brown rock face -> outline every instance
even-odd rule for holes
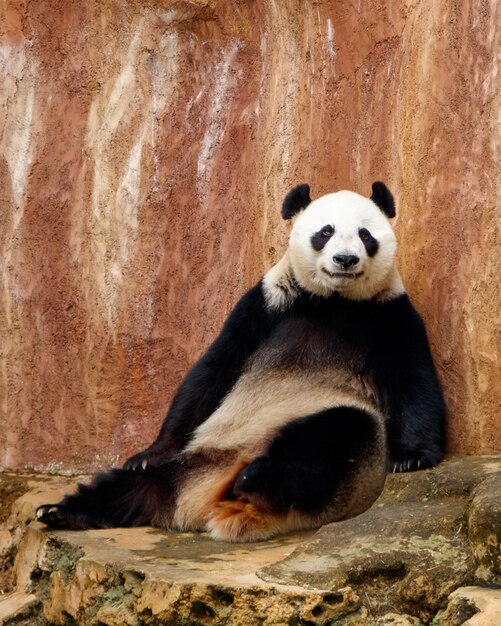
[[[310,182],[314,196],[343,187],[367,194],[374,179],[384,179],[396,194],[400,211],[396,221],[402,274],[412,298],[425,319],[449,405],[449,449],[469,453],[490,452],[501,447],[498,419],[501,390],[499,379],[501,294],[499,287],[500,217],[496,201],[500,185],[498,113],[501,103],[496,53],[499,49],[499,8],[496,2],[357,2],[287,0],[283,2],[183,1],[8,0],[1,5],[0,193],[0,464],[12,468],[32,467],[71,471],[100,468],[120,461],[149,442],[155,435],[176,388],[188,368],[212,340],[235,301],[279,257],[286,244],[287,226],[279,220],[279,207],[284,194],[297,182]]]

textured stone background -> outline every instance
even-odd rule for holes
[[[407,288],[426,321],[449,408],[449,449],[469,453],[487,453],[501,448],[500,316],[500,139],[501,81],[499,70],[500,1],[412,0],[317,0],[193,1],[4,0],[0,5],[1,46],[0,51],[0,464],[10,468],[30,467],[69,471],[95,469],[120,461],[152,440],[182,376],[212,339],[237,298],[279,257],[287,239],[287,226],[278,219],[281,200],[292,184],[309,181],[314,196],[345,187],[367,194],[374,179],[386,180],[398,199],[399,215],[395,221],[400,244],[400,266]]]

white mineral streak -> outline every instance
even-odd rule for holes
[[[91,104],[88,116],[87,133],[85,141],[85,150],[89,157],[88,162],[93,169],[91,212],[89,217],[91,237],[90,244],[92,251],[91,257],[95,265],[94,275],[102,303],[106,310],[108,322],[112,324],[115,303],[122,280],[122,271],[128,259],[130,241],[137,225],[137,197],[141,175],[130,172],[131,167],[139,168],[142,144],[141,128],[137,134],[136,143],[128,155],[122,167],[122,180],[117,189],[116,173],[111,165],[112,161],[113,140],[120,125],[127,123],[135,112],[136,75],[135,68],[143,30],[144,18],[142,18],[136,28],[118,76],[106,83],[98,97]],[[125,202],[117,205],[117,197]],[[123,191],[128,188],[129,194],[127,198]]]
[[[18,227],[22,217],[23,209],[22,205],[27,183],[29,169],[32,163],[33,149],[33,114],[35,89],[33,84],[29,85],[28,81],[22,81],[24,89],[20,88],[15,97],[17,102],[14,106],[17,115],[9,115],[5,128],[2,144],[2,152],[6,159],[10,174],[14,203],[17,210],[14,223],[14,232]]]
[[[12,307],[20,304],[19,294],[11,275],[13,268],[13,255],[20,233],[24,210],[24,201],[28,178],[33,159],[34,149],[34,119],[35,85],[37,68],[35,60],[27,57],[25,48],[17,46],[0,46],[0,67],[3,87],[0,93],[0,109],[3,113],[3,127],[0,142],[0,154],[6,160],[11,186],[11,196],[14,208],[10,230],[10,234],[5,236],[5,249],[3,255],[2,278],[6,316],[8,325],[12,324]]]
[[[223,61],[217,64],[214,70],[215,78],[214,88],[207,93],[207,99],[212,103],[209,108],[207,116],[207,128],[201,143],[197,164],[197,191],[200,204],[203,209],[207,202],[214,158],[223,140],[228,120],[227,114],[230,104],[230,93],[229,72],[239,47],[239,41],[233,41],[222,53]]]
[[[35,99],[35,84],[37,76],[37,63],[29,54],[28,42],[20,46],[0,46],[0,110],[1,114],[0,145],[0,158],[5,159],[10,181],[10,187],[2,190],[3,200],[12,202],[12,216],[10,222],[5,221],[6,231],[3,235],[4,244],[0,266],[0,278],[3,302],[2,307],[5,317],[0,326],[0,390],[2,419],[8,418],[12,400],[17,396],[20,403],[19,389],[13,385],[12,373],[19,365],[19,356],[13,347],[13,337],[19,336],[19,321],[24,294],[22,293],[17,277],[19,266],[16,256],[21,235],[26,191],[35,148],[34,123]],[[8,444],[0,460],[1,464],[9,467],[13,465],[18,446],[18,433],[13,431],[6,434]]]
[[[167,29],[162,35],[158,43],[158,54],[153,55],[151,69],[151,110],[149,114],[151,122],[150,127],[150,143],[153,153],[153,180],[152,191],[157,193],[164,182],[159,180],[159,157],[156,149],[157,138],[160,133],[160,124],[163,116],[173,105],[173,90],[178,81],[179,67],[178,63],[179,43],[177,31]]]
[[[267,259],[267,251],[270,247],[269,235],[278,219],[276,208],[283,200],[284,184],[289,174],[291,149],[305,138],[297,138],[297,119],[300,83],[303,79],[304,63],[300,38],[295,31],[286,7],[281,2],[271,1],[266,18],[266,24],[260,44],[262,62],[259,107],[260,114],[258,124],[260,140],[266,148],[266,158],[261,173],[262,183],[259,200],[262,210],[262,219],[260,224],[261,240],[263,244],[263,258]]]
[[[334,29],[333,24],[330,18],[327,21],[327,40],[326,42],[327,52],[331,62],[332,62],[332,66],[334,75],[335,75],[335,69],[334,64],[336,57],[334,37]]]
[[[86,278],[94,281],[96,293],[90,294],[89,307],[94,308],[97,301],[101,314],[112,327],[114,323],[120,292],[128,268],[133,261],[135,252],[139,213],[143,198],[141,191],[144,145],[151,144],[153,155],[153,168],[151,184],[153,192],[159,188],[158,171],[159,164],[155,149],[159,121],[168,105],[171,85],[175,84],[177,71],[176,62],[177,35],[169,31],[163,35],[157,45],[158,53],[147,68],[139,57],[144,51],[142,46],[148,25],[143,17],[138,20],[117,76],[108,78],[101,92],[92,103],[89,110],[84,151],[88,155],[87,164],[92,170],[92,198],[87,226],[91,234],[89,256],[95,266]],[[123,130],[135,128],[135,132],[130,133],[131,145],[122,153],[122,161],[117,163],[117,141],[128,134]],[[145,93],[143,72],[151,72],[151,93]],[[85,176],[80,176],[81,182],[85,182]]]
[[[320,38],[322,54],[321,65],[321,77],[324,90],[327,79],[336,77],[335,61],[336,61],[335,41],[334,37],[335,33],[333,23],[331,18],[327,18],[324,31],[323,23],[320,11],[320,7],[317,7],[317,22],[318,34]]]
[[[274,114],[270,119],[278,119],[278,125],[276,133],[275,155],[279,157],[282,173],[286,175],[290,162],[290,150],[294,144],[296,125],[296,112],[298,103],[299,83],[302,72],[297,70],[302,67],[302,57],[300,47],[296,38],[287,26],[287,14],[280,13],[277,3],[272,2],[273,10],[279,19],[277,24],[283,33],[273,33],[277,38],[275,45],[273,66],[278,69],[272,87],[272,100],[275,110]]]

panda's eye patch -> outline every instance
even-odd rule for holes
[[[313,248],[317,251],[320,252],[334,233],[334,228],[330,225],[325,225],[324,227],[314,234],[311,238],[311,243]]]
[[[366,242],[371,240],[371,234],[366,228],[363,228],[359,229],[359,235],[362,241]]]
[[[373,257],[377,253],[379,248],[379,244],[376,238],[372,235],[368,229],[364,228],[360,228],[358,232],[361,240],[366,250],[369,257]]]

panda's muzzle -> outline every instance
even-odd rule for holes
[[[336,265],[340,266],[343,270],[347,270],[352,267],[356,265],[360,260],[359,256],[353,255],[343,254],[333,255],[333,260]]]

